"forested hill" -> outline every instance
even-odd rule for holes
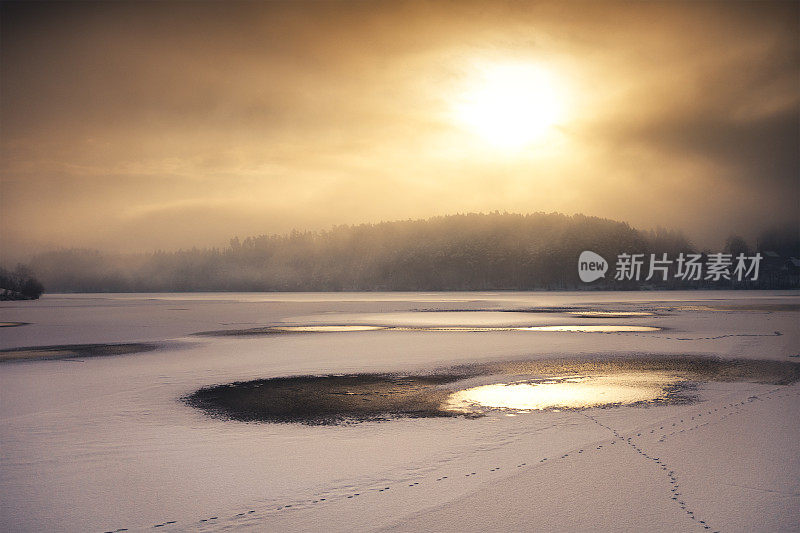
[[[582,250],[593,250],[611,262],[608,278],[591,285],[600,288],[613,281],[614,259],[621,252],[676,254],[693,250],[685,237],[673,232],[641,232],[622,222],[586,216],[538,213],[525,215],[493,213],[445,216],[427,219],[335,227],[326,231],[295,232],[231,240],[230,247],[141,254],[109,254],[84,250],[64,250],[36,255],[29,266],[50,292],[267,291],[412,290],[562,289],[587,287],[577,276],[577,258]],[[627,288],[617,283],[613,288]]]

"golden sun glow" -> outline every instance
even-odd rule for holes
[[[485,140],[489,144],[502,149],[518,149],[541,140],[565,118],[565,93],[553,73],[533,64],[502,64],[483,68],[456,102],[454,112],[456,121]]]
[[[655,400],[663,395],[665,386],[676,381],[677,377],[661,372],[622,373],[610,375],[571,376],[507,383],[499,383],[474,387],[456,392],[448,399],[447,407],[455,411],[464,412],[487,409],[535,410],[553,408],[583,408],[611,404],[627,404]]]

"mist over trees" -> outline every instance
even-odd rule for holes
[[[29,268],[23,265],[19,265],[12,271],[8,270],[4,268],[0,268],[0,300],[19,300],[38,299],[44,291],[43,285],[32,274]]]
[[[510,290],[596,288],[632,289],[642,287],[638,282],[614,282],[614,262],[618,253],[665,253],[674,258],[680,253],[697,252],[682,233],[667,230],[639,231],[622,222],[588,216],[538,213],[525,215],[494,212],[489,214],[465,214],[414,220],[334,227],[328,230],[231,239],[229,247],[134,254],[114,254],[72,249],[34,255],[29,266],[51,292],[152,292],[203,291],[484,290]],[[588,286],[577,278],[577,259],[582,250],[593,250],[610,262],[607,277]],[[670,279],[657,285],[662,288],[700,287],[702,284]],[[731,238],[725,247],[731,251],[750,250],[742,238]],[[789,250],[798,245],[778,232],[769,239]]]

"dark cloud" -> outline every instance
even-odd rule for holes
[[[678,120],[663,121],[651,127],[630,133],[675,156],[688,155],[711,159],[729,170],[731,177],[743,180],[757,187],[771,181],[785,187],[788,193],[797,190],[800,165],[800,131],[797,109],[782,113],[746,120],[735,120],[728,116],[693,116]]]

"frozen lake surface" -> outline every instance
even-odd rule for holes
[[[37,302],[0,302],[0,349],[76,344],[157,343],[157,350],[117,356],[0,362],[0,531],[13,531],[202,531],[241,530],[266,531],[506,531],[513,530],[800,531],[800,386],[744,381],[700,381],[695,386],[696,403],[518,412],[498,408],[479,418],[411,418],[344,425],[246,423],[210,417],[180,400],[201,387],[273,377],[377,372],[418,373],[454,365],[563,357],[710,356],[800,363],[800,295],[796,292],[693,291],[685,292],[476,293],[268,293],[47,295]],[[481,401],[507,407],[492,394],[478,384]],[[503,392],[525,395],[530,383]],[[631,398],[651,397],[637,388]]]

